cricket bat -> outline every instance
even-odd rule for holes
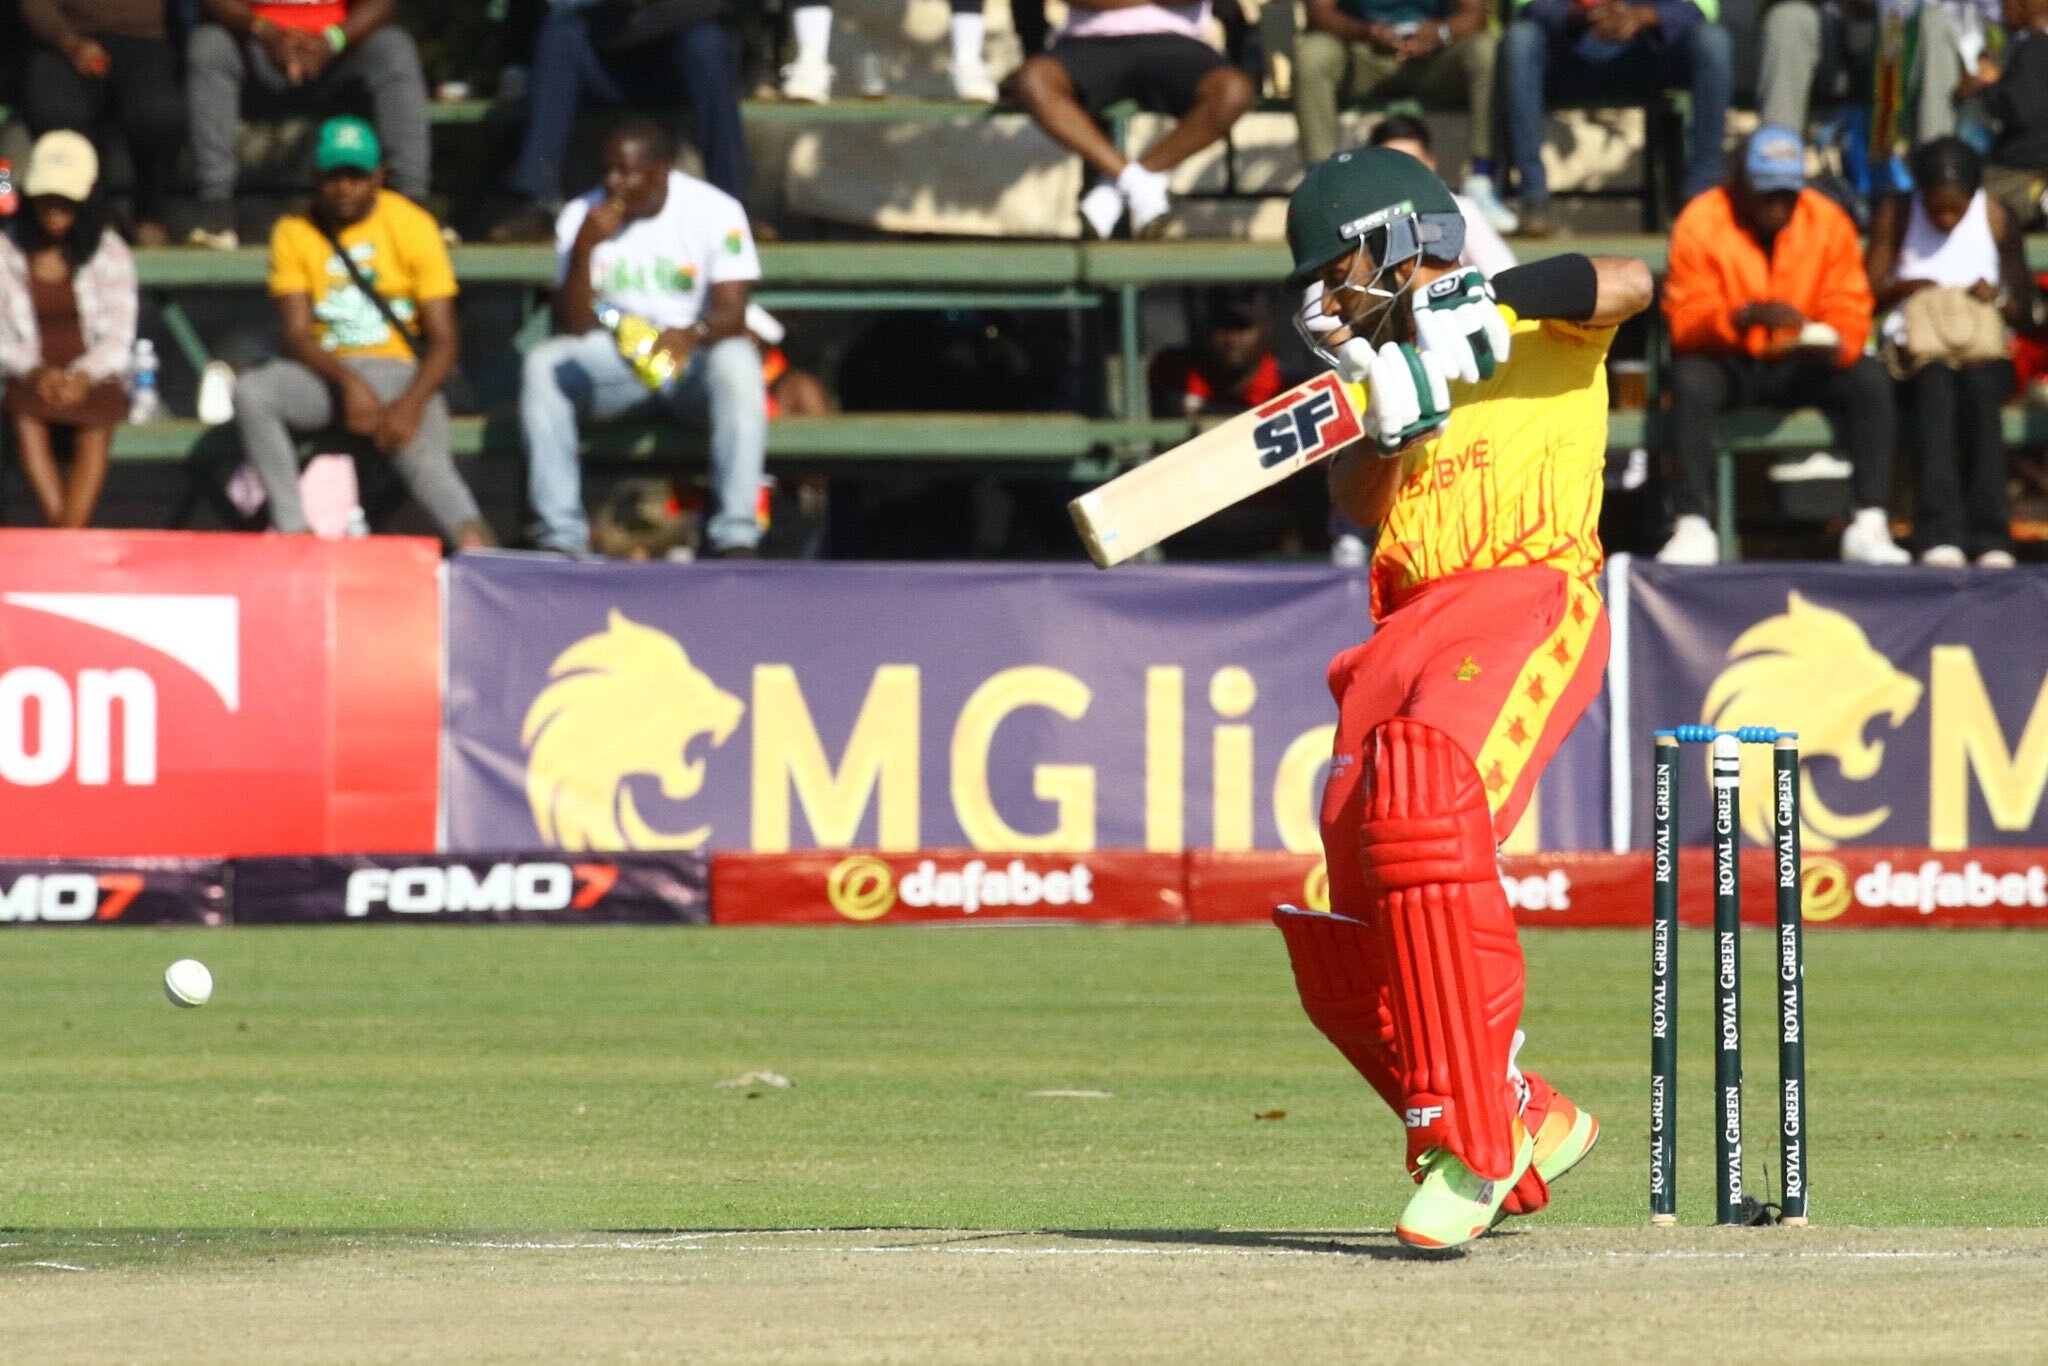
[[[1250,411],[1230,419],[1069,502],[1069,512],[1095,565],[1108,569],[1156,545],[1163,540],[1329,456],[1364,436],[1365,385],[1345,382],[1327,370]]]

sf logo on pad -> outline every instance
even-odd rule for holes
[[[1361,437],[1362,429],[1355,409],[1336,375],[1328,373],[1292,390],[1257,411],[1260,419],[1251,436],[1261,466],[1269,469],[1284,465],[1298,467],[1329,455]]]

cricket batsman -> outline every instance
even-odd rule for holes
[[[1486,278],[1458,265],[1465,223],[1447,187],[1414,157],[1385,148],[1360,148],[1317,164],[1291,197],[1288,228],[1304,336],[1344,379],[1368,385],[1367,435],[1330,462],[1332,501],[1361,526],[1379,526],[1370,584],[1375,635],[1331,661],[1327,682],[1341,712],[1320,814],[1333,914],[1277,911],[1306,1013],[1404,1122],[1414,1191],[1395,1229],[1413,1247],[1456,1248],[1510,1215],[1532,1213],[1548,1202],[1548,1184],[1585,1157],[1598,1138],[1598,1121],[1516,1063],[1525,970],[1496,852],[1523,813],[1544,767],[1600,686],[1610,638],[1597,583],[1607,404],[1605,361],[1615,327],[1650,304],[1652,276],[1640,260],[1561,255]]]

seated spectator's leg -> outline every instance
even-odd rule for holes
[[[525,354],[519,410],[527,454],[529,498],[540,524],[539,547],[580,555],[588,550],[589,533],[580,480],[579,416],[605,422],[648,403],[650,393],[619,355],[614,338],[600,329],[578,336],[553,336],[537,344]]]
[[[1222,139],[1256,100],[1257,93],[1249,77],[1240,69],[1222,62],[1220,57],[1189,84],[1195,62],[1206,64],[1209,58],[1186,52],[1193,61],[1178,65],[1167,61],[1146,70],[1146,79],[1162,82],[1160,105],[1180,118],[1164,137],[1138,159],[1145,168],[1157,172],[1169,171],[1198,151]],[[1187,47],[1215,56],[1207,47],[1189,40]]]
[[[2041,226],[2043,215],[2041,199],[2047,177],[2040,171],[2029,168],[1986,164],[1983,173],[1983,187],[1988,195],[2003,204],[2018,230],[2031,231]]]
[[[2014,377],[2010,362],[1997,361],[1965,367],[1959,373],[1960,402],[1962,419],[1958,455],[1963,464],[1963,488],[1966,524],[1964,547],[1973,557],[1989,551],[2004,551],[2010,548],[2011,514],[2008,490],[2008,465],[2001,420],[2003,403],[2012,390]]]
[[[328,427],[335,419],[333,396],[325,382],[304,366],[290,360],[275,360],[241,375],[235,385],[235,421],[246,459],[255,469],[266,491],[273,529],[288,535],[311,531],[300,498],[298,456],[293,434]]]
[[[1749,364],[1744,358],[1694,353],[1675,356],[1669,371],[1671,402],[1669,429],[1679,468],[1670,499],[1675,516],[1695,515],[1712,520],[1715,514],[1715,481],[1717,454],[1714,428],[1719,415],[1728,409],[1742,386],[1743,370]]]
[[[15,450],[24,475],[47,525],[54,526],[60,524],[64,508],[63,480],[57,466],[50,427],[40,419],[23,415],[14,415],[11,419]]]
[[[55,525],[69,530],[88,527],[107,476],[112,433],[112,426],[93,425],[74,428],[71,471],[65,487],[62,511]]]
[[[536,45],[528,89],[528,117],[520,154],[506,182],[515,192],[534,203],[552,208],[563,198],[562,173],[580,101],[586,93],[604,103],[617,103],[622,97],[616,83],[599,60],[583,22],[570,11],[557,9],[542,27]]]
[[[1692,144],[1685,169],[1682,196],[1687,201],[1723,182],[1726,168],[1726,120],[1733,93],[1733,45],[1728,29],[1719,23],[1699,23],[1687,35],[1683,57],[1684,75],[1691,94]]]
[[[1499,37],[1490,28],[1460,39],[1431,64],[1446,69],[1444,75],[1445,94],[1455,99],[1461,94],[1463,104],[1469,108],[1471,123],[1470,151],[1474,172],[1489,176],[1493,174],[1495,124],[1494,101],[1497,80]],[[1462,91],[1456,90],[1454,82],[1462,75]]]
[[[1956,129],[1956,94],[1964,73],[1959,45],[1960,29],[1952,12],[1940,4],[1924,4],[1919,7],[1918,69],[1919,89],[1915,112],[1915,141],[1921,143],[1953,134]]]
[[[60,52],[39,42],[28,45],[23,81],[23,113],[31,130],[38,136],[60,128],[79,132],[91,139],[95,132],[107,83],[85,79]]]
[[[225,211],[232,198],[238,174],[235,145],[240,132],[241,89],[251,73],[251,60],[240,42],[224,27],[204,23],[194,29],[187,44],[186,94],[191,138],[203,221],[210,206]]]
[[[483,518],[473,495],[455,467],[451,448],[448,410],[444,396],[437,392],[426,404],[412,442],[390,458],[411,494],[440,528],[448,545],[460,548],[483,527]],[[414,362],[380,358],[362,358],[347,362],[387,404],[409,388],[418,369]]]
[[[1959,372],[1944,365],[1926,365],[1902,384],[1909,417],[1917,469],[1913,542],[1922,552],[1937,546],[1965,548],[1965,529],[1963,520],[1961,464],[1968,458],[1958,439]]]
[[[1297,121],[1300,154],[1304,167],[1314,166],[1336,152],[1341,107],[1346,90],[1350,45],[1328,32],[1311,29],[1297,33],[1294,52],[1293,103]]]
[[[1012,79],[1016,100],[1050,138],[1077,155],[1102,176],[1114,180],[1129,163],[1083,105],[1083,90],[1060,59],[1073,53],[1056,52],[1031,58],[1022,64]],[[1061,48],[1087,48],[1087,42],[1074,42],[1057,45]]]
[[[727,337],[707,348],[675,391],[670,406],[680,409],[708,407],[710,434],[710,471],[716,506],[707,524],[706,543],[713,553],[755,547],[761,537],[755,507],[764,471],[767,428],[766,398],[760,352],[748,336]]]
[[[1814,0],[1777,0],[1765,12],[1760,23],[1760,64],[1756,86],[1762,122],[1790,128],[1803,134],[1808,115],[1809,101],[1822,55],[1822,14]]]
[[[705,180],[745,204],[750,190],[750,171],[742,125],[737,72],[737,56],[732,38],[722,21],[710,19],[683,27],[673,38],[672,62],[690,101],[695,142],[704,162]],[[667,92],[663,103],[673,102],[673,86]]]
[[[1896,425],[1894,383],[1882,362],[1867,354],[1845,370],[1828,364],[1812,368],[1787,394],[1790,402],[1819,400],[1839,430],[1844,453],[1854,467],[1851,479],[1852,505],[1857,510],[1890,508]],[[1952,444],[1954,427],[1952,419],[1947,440]]]
[[[394,21],[344,51],[334,72],[336,81],[358,81],[368,90],[373,110],[373,121],[384,150],[391,187],[415,202],[423,202],[430,188],[430,143],[427,88],[417,48],[410,35]]]
[[[1549,195],[1541,156],[1545,129],[1545,84],[1551,57],[1549,38],[1544,29],[1533,20],[1519,19],[1508,25],[1498,53],[1504,97],[1508,106],[1509,154],[1518,178],[1519,196],[1524,206],[1538,208],[1548,204]]]
[[[105,40],[119,76],[114,95],[131,154],[134,176],[135,216],[138,226],[163,224],[172,177],[185,133],[185,100],[178,83],[176,51],[169,43],[112,37]]]

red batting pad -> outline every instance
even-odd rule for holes
[[[1431,1147],[1445,1147],[1482,1177],[1504,1179],[1514,1167],[1511,1121],[1517,1105],[1507,1074],[1512,1038],[1522,1002],[1523,965],[1510,908],[1499,880],[1490,811],[1474,763],[1450,737],[1422,723],[1398,716],[1374,728],[1365,741],[1365,803],[1360,845],[1367,889],[1390,968],[1389,1003],[1401,1072],[1402,1108],[1411,1166]]]
[[[1387,999],[1385,962],[1378,939],[1370,927],[1344,916],[1278,906],[1272,916],[1286,941],[1300,998],[1310,1020],[1372,1086],[1398,1116],[1403,1096]]]

